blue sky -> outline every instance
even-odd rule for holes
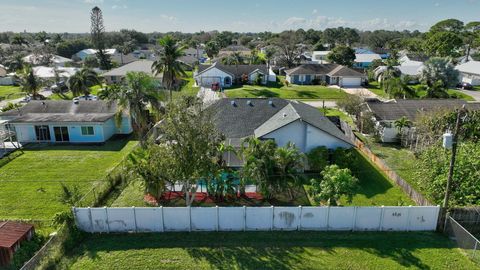
[[[394,30],[426,30],[434,23],[445,18],[455,18],[465,21],[480,20],[480,0],[327,0],[202,0],[37,0],[0,0],[0,31],[21,31],[26,30],[32,32],[42,31],[53,32],[89,32],[89,10],[97,4],[103,11],[106,30],[111,31],[125,28],[148,32],[182,31],[187,32],[222,30],[245,32],[272,31],[277,32],[288,29],[307,28],[321,29],[340,26],[353,27],[363,30],[385,29]]]

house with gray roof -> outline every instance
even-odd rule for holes
[[[195,80],[197,85],[207,87],[211,87],[212,84],[217,83],[222,87],[230,87],[236,84],[240,84],[244,80],[246,80],[253,85],[259,75],[262,79],[262,84],[266,84],[269,82],[276,82],[276,76],[272,69],[267,67],[266,65],[224,65],[216,62],[211,65],[200,65],[194,75]]]
[[[291,141],[299,150],[306,153],[317,147],[322,146],[332,149],[340,147],[344,148],[348,148],[352,147],[352,143],[348,140],[340,129],[317,109],[304,103],[297,101],[293,101],[277,98],[257,98],[253,99],[243,98],[227,98],[219,100],[208,108],[212,112],[214,121],[220,132],[224,134],[227,144],[231,145],[235,147],[240,147],[243,140],[249,137],[255,137],[264,140],[274,140],[278,146],[284,146]],[[225,157],[229,166],[241,166],[241,162],[237,157],[230,153]]]
[[[8,129],[16,133],[17,141],[20,143],[46,142],[51,143],[103,143],[116,134],[129,134],[133,131],[130,117],[127,112],[117,112],[117,104],[104,101],[87,101],[46,100],[42,101],[31,101],[21,108],[0,113],[0,120],[7,121]],[[121,122],[116,121],[116,114],[121,113]]]
[[[380,137],[383,142],[394,142],[398,141],[398,130],[393,123],[400,118],[405,117],[414,123],[423,113],[439,110],[453,110],[458,109],[465,105],[467,109],[476,110],[480,109],[480,103],[467,103],[466,101],[459,99],[401,99],[397,100],[392,100],[385,102],[377,100],[372,100],[366,101],[366,106],[368,111],[372,112],[376,123],[376,127],[379,132]]]
[[[102,74],[102,75],[107,83],[108,84],[116,83],[120,83],[125,76],[129,72],[143,72],[148,74],[156,78],[160,84],[162,80],[162,75],[158,74],[155,76],[152,70],[152,66],[155,61],[149,60],[138,60],[117,68],[111,70]]]
[[[366,75],[345,66],[332,63],[326,64],[304,64],[285,71],[286,73],[286,80],[290,83],[304,85],[309,85],[316,81],[319,83],[324,82],[330,85],[337,85],[341,87],[360,87],[367,79]]]

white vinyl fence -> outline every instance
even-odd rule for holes
[[[73,208],[76,224],[82,231],[99,233],[122,232],[157,232],[180,231],[247,231],[292,230],[377,231],[432,231],[436,229],[440,207],[436,206],[380,207],[304,207],[297,207],[144,207],[118,208]]]

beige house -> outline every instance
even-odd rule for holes
[[[128,72],[143,72],[153,76],[161,83],[162,79],[162,75],[160,73],[156,77],[152,71],[152,65],[155,61],[147,60],[138,60],[125,65],[118,68],[113,69],[103,74],[102,75],[107,83],[108,84],[118,83],[121,82]]]

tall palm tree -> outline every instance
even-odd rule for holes
[[[403,136],[403,132],[405,128],[408,128],[412,126],[413,124],[411,120],[410,120],[404,116],[394,121],[394,125],[398,130],[401,139]]]
[[[151,76],[143,72],[127,72],[123,85],[101,91],[98,95],[118,104],[118,115],[125,110],[129,112],[134,129],[142,143],[145,141],[145,135],[148,129],[150,113],[149,108],[154,112],[158,112],[161,106],[161,101],[162,97],[159,95],[155,81]],[[119,116],[117,120],[121,119]]]
[[[91,69],[85,68],[83,68],[68,79],[68,83],[67,83],[70,90],[74,95],[77,95],[84,94],[85,96],[90,94],[90,89],[89,87],[96,85],[100,83],[100,80],[96,72]]]
[[[34,71],[33,70],[30,66],[26,66],[21,77],[21,87],[24,92],[26,92],[31,95],[34,99],[38,96],[38,92],[41,86],[41,84],[38,78],[34,75]]]
[[[27,45],[27,47],[29,43],[28,42],[22,35],[18,34],[14,35],[11,41],[11,44],[18,45],[18,46]]]
[[[163,85],[170,93],[170,100],[172,100],[172,91],[178,77],[184,77],[186,76],[184,64],[179,60],[184,54],[184,48],[177,45],[177,43],[169,34],[163,38],[159,40],[159,44],[162,48],[158,60],[155,61],[152,66],[152,70],[156,76],[158,73],[163,75],[162,81]]]

